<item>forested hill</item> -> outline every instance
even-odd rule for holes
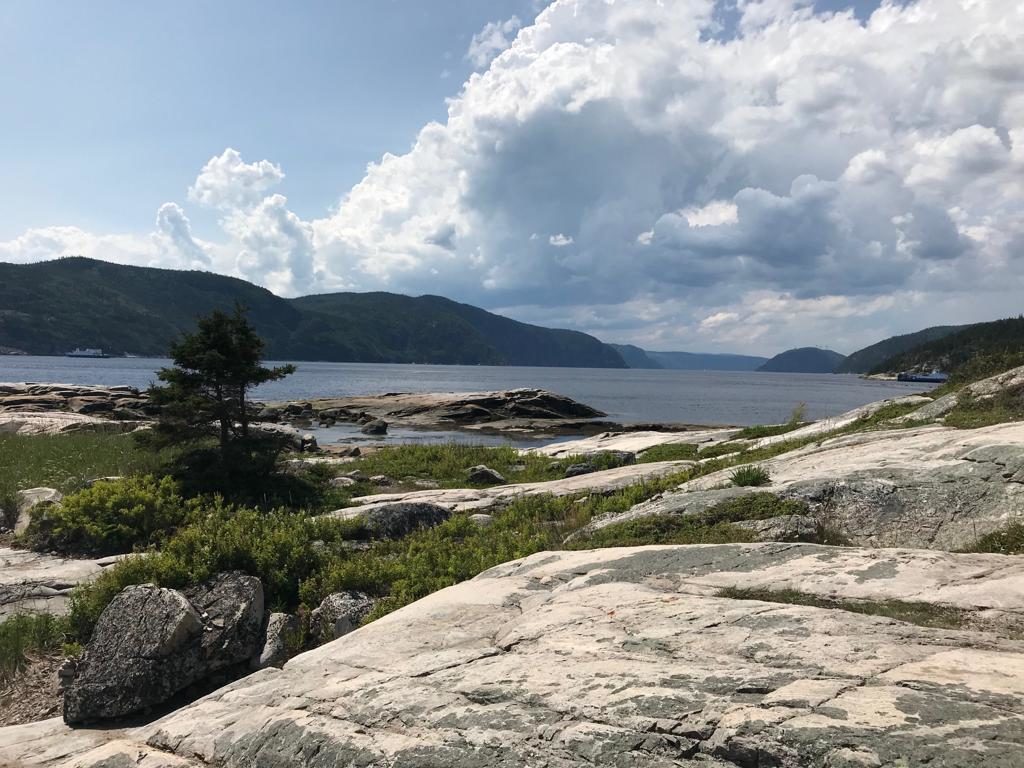
[[[756,370],[764,372],[824,373],[832,373],[844,361],[844,356],[834,351],[813,347],[806,347],[788,350],[777,355],[769,360]]]
[[[940,339],[969,326],[935,326],[912,333],[890,337],[855,352],[848,356],[836,370],[836,373],[868,373],[889,359],[899,355],[923,344]]]
[[[193,327],[197,316],[217,308],[230,309],[236,301],[250,309],[250,318],[267,343],[268,358],[277,359],[372,362],[603,367],[626,368],[618,352],[589,335],[574,331],[546,329],[513,320],[436,296],[411,297],[385,293],[336,293],[288,300],[242,280],[204,272],[133,267],[76,257],[25,265],[0,263],[0,347],[32,354],[60,354],[76,347],[99,347],[111,354],[164,355],[175,336]]]
[[[873,369],[871,373],[896,373],[906,371],[927,371],[938,369],[963,378],[977,378],[1024,364],[1024,316],[966,326],[955,332],[917,346],[880,363]]]

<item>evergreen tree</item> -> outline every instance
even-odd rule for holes
[[[247,396],[252,387],[282,378],[294,372],[292,365],[269,368],[262,365],[263,342],[248,321],[241,306],[237,304],[232,314],[216,310],[198,320],[196,332],[185,335],[171,346],[170,353],[175,365],[160,370],[157,375],[162,384],[152,386],[149,391],[151,402],[160,409],[155,427],[140,438],[153,448],[173,447],[180,450],[178,460],[180,473],[200,487],[227,492],[237,489],[239,483],[272,472],[276,457],[283,445],[279,437],[250,431],[252,411]]]

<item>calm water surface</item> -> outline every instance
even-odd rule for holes
[[[863,380],[854,375],[753,373],[743,372],[409,365],[297,362],[297,374],[257,389],[256,397],[266,400],[288,400],[395,392],[430,392],[495,390],[522,387],[542,387],[606,411],[611,419],[627,423],[662,422],[746,425],[786,421],[797,402],[807,403],[807,416],[815,419],[835,415],[872,401],[923,391],[928,385]],[[1,356],[0,381],[24,381],[103,385],[125,384],[145,389],[155,378],[155,370],[170,361],[144,358],[78,359],[55,357]]]

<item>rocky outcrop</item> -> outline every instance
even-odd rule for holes
[[[331,512],[332,516],[346,518],[360,516],[368,508],[400,502],[435,504],[453,511],[466,512],[480,512],[507,506],[519,497],[540,495],[566,496],[610,493],[644,481],[683,471],[695,463],[690,461],[667,461],[631,465],[558,480],[486,487],[453,489],[431,489],[400,493],[377,494],[353,498],[350,503],[359,505]]]
[[[885,547],[908,546],[954,550],[967,547],[980,536],[1024,515],[1024,423],[1010,423],[971,430],[957,430],[936,425],[853,434],[823,441],[760,463],[771,474],[772,484],[760,490],[806,501],[819,522],[857,544]],[[697,513],[740,491],[727,487],[732,469],[703,476],[618,515],[593,522],[591,529],[644,516]]]
[[[99,415],[107,418],[134,421],[144,420],[152,411],[147,397],[134,388],[123,386],[106,387],[60,384],[18,383],[0,383],[0,413],[43,413],[66,412],[88,415]]]
[[[24,435],[50,435],[80,432],[115,434],[133,431],[149,423],[143,421],[115,420],[68,412],[30,412],[6,411],[0,413],[0,433]]]
[[[516,389],[504,391],[468,393],[395,393],[270,404],[259,413],[261,419],[330,424],[346,422],[364,425],[375,420],[383,420],[393,425],[418,428],[452,428],[515,432],[598,431],[610,426],[608,422],[598,421],[606,414],[566,397],[540,389]]]
[[[509,767],[527,765],[567,768],[588,765],[634,767],[782,768],[888,766],[962,768],[1018,765],[1024,746],[1024,642],[1011,637],[1024,616],[1024,560],[1003,556],[772,544],[641,548],[540,554],[493,569],[470,581],[439,592],[288,663],[247,677],[150,725],[126,731],[71,731],[52,721],[0,730],[0,762],[55,768],[141,765],[150,768],[340,765]],[[895,601],[922,601],[961,625],[939,629],[847,610],[843,606],[890,605]],[[725,587],[776,591],[797,588],[831,607],[811,607],[721,595]]]
[[[611,451],[623,451],[639,454],[648,449],[659,445],[670,444],[688,444],[699,445],[728,440],[737,433],[737,429],[704,429],[696,428],[683,431],[660,431],[656,430],[603,432],[593,436],[574,440],[562,441],[530,449],[528,451],[555,458],[586,457]]]
[[[204,680],[213,672],[248,662],[262,646],[263,590],[258,579],[237,572],[220,575],[184,593],[151,585],[128,586],[104,609],[72,679],[66,684],[64,696],[64,720],[73,724],[120,718],[158,707],[191,685]]]
[[[44,612],[58,615],[67,613],[70,594],[74,587],[96,577],[107,567],[119,561],[122,557],[118,556],[96,559],[66,559],[51,555],[0,547],[0,621],[19,613],[31,613]]]

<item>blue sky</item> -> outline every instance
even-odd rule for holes
[[[0,222],[0,240],[34,227],[69,223],[93,230],[146,231],[159,204],[182,194],[204,162],[230,145],[247,157],[270,157],[287,171],[283,187],[295,212],[305,217],[320,216],[363,176],[366,165],[386,152],[406,152],[424,123],[445,118],[446,103],[473,69],[465,57],[472,36],[487,23],[516,16],[526,24],[536,15],[536,0],[216,0],[182,0],[172,4],[105,0],[71,3],[48,0],[6,0],[0,7],[0,96],[9,107],[0,125],[0,185],[15,191]],[[830,0],[819,7],[869,9],[878,5],[874,0]],[[199,215],[197,230],[208,232],[212,217]]]
[[[284,187],[296,212],[306,216],[321,215],[361,178],[366,165],[386,152],[405,152],[424,123],[445,117],[445,98],[454,95],[472,67],[464,57],[473,34],[488,22],[517,15],[525,21],[534,13],[531,0],[392,0],[273,2],[266,0],[182,0],[172,3],[91,0],[75,3],[46,0],[6,0],[0,7],[0,96],[8,107],[0,124],[0,184],[17,191],[0,223],[0,240],[30,227],[69,223],[95,230],[147,230],[159,203],[182,195],[206,160],[231,145],[247,156],[273,158],[289,174]]]
[[[1018,313],[1024,280],[1024,5],[1017,0],[817,0],[437,0],[148,2],[7,0],[0,7],[0,189],[0,261],[26,262],[77,254],[130,264],[210,270],[249,279],[285,296],[347,289],[441,294],[538,324],[575,328],[648,348],[767,353],[812,343],[849,351],[894,333]]]

